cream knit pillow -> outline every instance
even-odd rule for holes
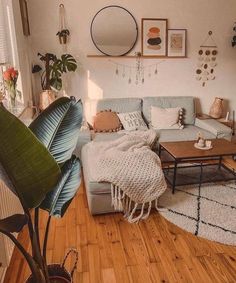
[[[183,129],[182,121],[183,111],[180,107],[172,108],[161,108],[153,106],[151,106],[151,126],[155,129]]]

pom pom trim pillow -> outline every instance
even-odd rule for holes
[[[148,130],[148,128],[142,117],[142,115],[140,111],[133,111],[135,112],[121,113],[117,114],[125,130],[129,131],[140,130]]]
[[[183,114],[183,109],[179,107],[173,108],[162,108],[151,106],[151,126],[155,129],[159,129],[157,130],[164,129],[183,129],[184,125],[182,124]]]
[[[95,132],[116,132],[122,129],[122,126],[116,112],[112,112],[111,110],[106,110],[98,112],[94,118],[93,128]]]

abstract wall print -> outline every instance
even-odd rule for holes
[[[212,35],[212,31],[209,31],[206,39],[200,47],[198,51],[198,61],[196,71],[196,79],[201,82],[203,87],[205,86],[208,81],[215,80],[215,68],[217,65],[217,61],[218,49],[216,44]]]
[[[164,19],[142,18],[142,56],[157,57],[163,57],[167,56],[167,37],[168,21],[169,20],[165,19]]]
[[[186,57],[186,46],[187,34],[187,30],[185,29],[169,29],[168,32],[168,57]]]

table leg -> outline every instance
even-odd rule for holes
[[[161,153],[162,147],[163,146],[159,145],[159,149],[158,153],[159,159],[161,157]]]
[[[175,190],[176,178],[177,168],[177,164],[178,164],[177,160],[175,160],[174,167],[173,184],[172,182],[172,194],[174,194]]]
[[[221,169],[222,161],[222,156],[220,156],[219,161],[218,169],[220,170]]]
[[[200,166],[200,176],[199,185],[199,189],[200,189],[202,184],[203,170],[203,164],[201,161]]]

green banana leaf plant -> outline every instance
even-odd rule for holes
[[[79,187],[81,179],[80,175],[81,171],[80,160],[72,154],[77,142],[80,127],[82,122],[83,110],[81,101],[76,101],[74,97],[68,98],[63,97],[55,101],[36,118],[28,128],[17,118],[9,112],[2,106],[0,106],[0,163],[9,179],[11,184],[11,190],[16,194],[20,201],[23,208],[24,214],[17,214],[0,220],[0,232],[9,237],[24,256],[30,268],[32,274],[33,282],[40,283],[49,283],[50,279],[48,271],[46,258],[47,242],[49,231],[51,217],[63,217],[75,195]],[[21,231],[25,225],[28,225],[32,254],[28,253],[13,233]],[[45,231],[43,243],[43,247],[40,246],[39,225],[40,210],[44,210],[48,212],[48,219]]]

